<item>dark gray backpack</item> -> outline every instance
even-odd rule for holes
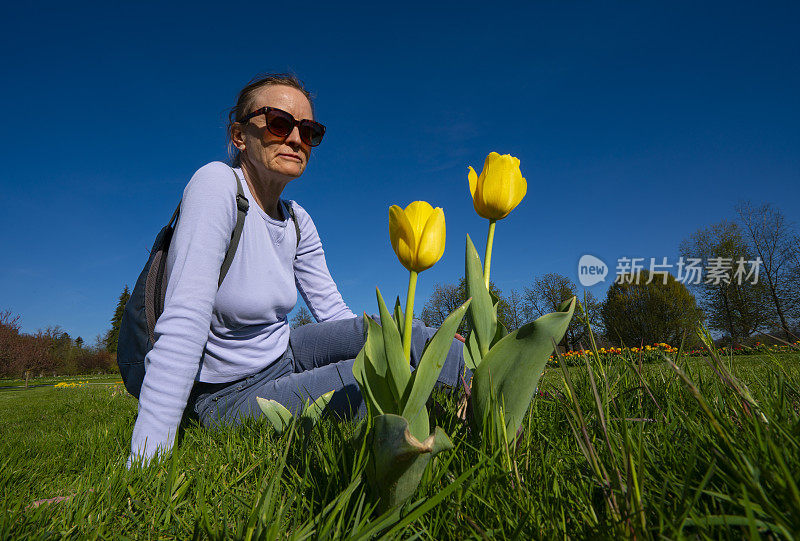
[[[145,374],[144,356],[152,349],[155,342],[154,331],[156,321],[163,311],[167,284],[165,275],[167,254],[180,212],[180,203],[167,225],[161,229],[156,237],[147,262],[139,276],[124,310],[118,337],[117,360],[123,382],[128,392],[138,399]],[[239,175],[233,170],[237,183],[237,221],[231,236],[231,240],[220,270],[218,285],[221,285],[233,261],[243,229],[246,215],[249,208],[249,201],[245,196]],[[291,204],[283,205],[295,225],[298,246],[300,238],[300,232]]]

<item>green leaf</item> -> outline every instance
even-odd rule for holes
[[[489,290],[489,293],[492,300],[492,304],[494,308],[496,313],[497,313],[497,309],[500,301],[500,297],[498,297],[494,291]]]
[[[466,367],[473,371],[475,370],[476,364],[472,358],[470,353],[468,344],[465,342],[462,346],[463,352],[463,356]]]
[[[427,465],[433,455],[453,447],[452,443],[443,430],[437,427],[434,433],[421,442],[409,432],[408,421],[402,417],[394,415],[382,415],[375,418],[371,432],[370,451],[370,461],[367,465],[366,472],[369,483],[380,499],[381,509],[388,509],[404,503],[416,490]]]
[[[410,363],[405,358],[399,332],[388,310],[379,290],[376,288],[377,296],[380,312],[383,340],[389,385],[398,407],[402,398],[411,375]]]
[[[426,403],[437,381],[454,338],[455,333],[462,320],[471,300],[467,301],[451,313],[445,320],[426,346],[419,363],[412,377],[409,394],[402,404],[402,414],[410,423],[412,427],[411,433],[418,438],[424,438],[428,433],[429,427],[425,425],[424,430],[415,426],[415,421],[421,410],[425,410]]]
[[[401,338],[401,342],[402,342],[404,322],[404,315],[399,296],[395,298],[396,300],[394,311],[394,318]]]
[[[509,334],[509,332],[502,323],[498,320],[497,326],[496,333],[492,340],[492,346],[498,342],[503,338]]]
[[[475,471],[483,467],[484,463],[488,461],[488,458],[484,458],[465,471],[456,479],[448,483],[446,487],[439,491],[434,496],[419,501],[424,502],[415,507],[389,530],[381,539],[391,539],[397,537],[407,526],[415,521],[446,499],[449,495],[460,487],[466,480],[472,476]]]
[[[485,284],[483,276],[483,267],[476,250],[468,234],[466,244],[465,266],[467,297],[473,299],[469,309],[469,316],[472,327],[472,331],[476,336],[481,356],[485,356],[490,347],[492,338],[496,335],[497,318],[490,293]]]
[[[333,389],[317,398],[313,403],[306,406],[302,414],[303,417],[309,419],[314,422],[318,421],[331,399],[334,393]]]
[[[367,331],[367,336],[364,347],[366,357],[371,361],[375,372],[380,376],[385,378],[388,370],[388,365],[386,358],[383,335],[383,331],[380,325],[371,318],[366,317]]]
[[[508,331],[505,327],[500,321],[497,317],[498,311],[498,307],[501,300],[493,291],[489,290],[490,295],[492,300],[492,304],[495,316],[497,323],[497,328],[494,337],[492,338],[490,348],[501,339],[507,335]]]
[[[368,407],[373,415],[379,415],[384,413],[381,404],[385,404],[385,397],[381,396],[380,402],[376,397],[370,383],[370,377],[367,376],[367,366],[369,366],[370,373],[374,374],[374,367],[372,362],[367,359],[366,352],[370,331],[368,331],[367,341],[354,360],[353,369],[353,375],[359,385],[363,397]],[[380,394],[388,394],[390,399],[392,398],[388,386],[378,384]],[[364,326],[369,329],[369,324],[372,320],[364,313]],[[379,326],[377,331],[371,331],[372,335],[379,334],[382,342],[382,334]]]
[[[409,432],[416,438],[423,439],[430,433],[430,421],[427,409],[423,403],[423,407],[416,411],[415,415],[411,417],[405,417],[409,423]],[[416,377],[417,371],[414,371],[407,387],[406,397],[410,394],[412,388]]]
[[[285,428],[288,427],[292,420],[292,414],[281,404],[273,400],[265,399],[260,397],[256,397],[256,400],[261,410],[278,433],[282,433]]]
[[[369,398],[373,403],[377,413],[398,413],[397,401],[392,390],[388,374],[388,365],[385,352],[383,335],[383,331],[380,325],[370,318],[366,316],[367,337],[363,349],[362,369],[364,376],[364,381],[369,391]]]
[[[508,443],[514,438],[533,397],[536,388],[553,348],[553,342],[560,342],[574,313],[575,297],[565,306],[566,310],[547,314],[509,334],[492,347],[474,373],[472,387],[476,417],[476,424],[480,425],[485,419],[494,419],[498,435],[505,431]],[[500,405],[504,405],[502,415],[493,414],[494,408],[499,411]],[[505,427],[497,425],[503,417],[505,421]]]
[[[377,409],[384,413],[399,413],[397,401],[392,390],[392,386],[388,376],[378,374],[375,369],[370,357],[365,354],[364,369],[368,386],[371,394],[371,398],[376,402]]]
[[[471,332],[466,340],[464,344],[464,359],[467,367],[474,372],[481,363],[482,357],[474,332]]]

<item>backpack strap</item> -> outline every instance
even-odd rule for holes
[[[300,238],[301,238],[299,225],[294,212],[292,205],[285,201],[282,201],[289,217],[291,218],[294,224],[296,233],[296,248],[299,247]]]
[[[180,206],[181,208],[180,201],[171,218],[166,227],[169,229],[174,228],[177,223],[177,220],[179,216],[180,212]]]
[[[236,197],[237,209],[237,221],[231,236],[231,241],[220,269],[220,273],[218,283],[218,287],[221,285],[233,261],[243,229],[246,215],[249,209],[249,202],[244,193],[242,184],[238,174],[232,169],[236,178],[237,184],[237,193]]]

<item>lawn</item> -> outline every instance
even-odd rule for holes
[[[105,384],[119,382],[120,378],[119,373],[115,374],[97,374],[83,375],[61,376],[46,376],[29,378],[29,386],[34,387],[52,385],[62,382],[76,382],[103,383]],[[6,390],[12,388],[25,387],[25,379],[0,379],[0,391]]]
[[[525,422],[525,430],[511,456],[510,472],[503,453],[486,447],[453,414],[455,400],[438,395],[433,420],[448,432],[457,448],[434,459],[417,494],[402,516],[377,515],[360,476],[364,460],[355,423],[324,419],[309,435],[293,429],[279,436],[261,419],[236,428],[214,431],[188,426],[171,459],[129,471],[125,466],[137,404],[112,377],[69,379],[91,382],[82,386],[0,390],[0,539],[61,537],[234,538],[368,538],[377,536],[425,539],[683,537],[717,538],[763,536],[792,539],[800,530],[800,354],[773,356],[737,356],[722,360],[715,368],[710,358],[678,359],[684,377],[666,363],[644,364],[640,373],[635,362],[619,362],[547,370]]]

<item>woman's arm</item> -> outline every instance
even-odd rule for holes
[[[321,321],[353,318],[357,317],[344,302],[340,293],[328,269],[320,237],[311,217],[301,206],[294,202],[290,202],[293,207],[300,231],[301,237],[294,263],[295,281],[299,292],[316,320]]]
[[[179,220],[169,249],[167,266],[168,278],[164,310],[155,327],[156,343],[145,359],[146,372],[139,399],[138,414],[132,437],[130,463],[137,455],[149,460],[159,449],[167,453],[171,448],[193,384],[200,368],[200,361],[208,338],[214,302],[218,287],[219,272],[236,220],[236,183],[232,169],[220,162],[213,162],[203,167],[195,173],[183,193]]]

